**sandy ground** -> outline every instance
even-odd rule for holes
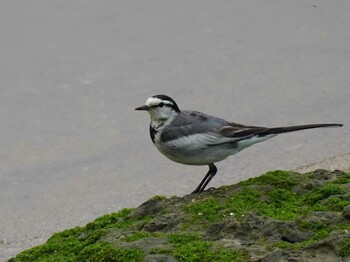
[[[151,143],[148,132],[148,116],[133,110],[151,95],[162,93],[172,96],[182,109],[194,109],[246,124],[274,126],[327,122],[337,122],[345,124],[344,128],[312,130],[280,136],[246,150],[218,164],[219,172],[210,186],[229,184],[275,169],[316,168],[349,169],[350,57],[350,1],[305,0],[283,1],[276,0],[258,1],[150,1],[74,0],[46,1],[2,0],[0,6],[0,262],[31,246],[42,243],[54,232],[85,223],[103,214],[138,205],[155,194],[172,195],[183,195],[193,191],[205,173],[208,167],[191,167],[173,163],[158,153]]]
[[[307,165],[296,168],[295,171],[302,173],[311,171],[317,169],[337,170],[341,170],[346,172],[350,172],[350,154],[345,154],[338,156],[332,157],[316,163],[307,164]]]

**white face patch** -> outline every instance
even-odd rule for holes
[[[151,97],[146,100],[145,105],[149,107],[155,107],[159,105],[161,103],[170,105],[174,105],[173,104],[172,102],[167,100],[163,100],[159,98],[155,97]]]
[[[157,106],[162,100],[158,98],[152,97],[151,97],[147,99],[145,103],[146,106],[149,107]]]
[[[173,106],[173,102],[166,99],[162,99],[158,97],[151,97],[146,100],[145,104],[148,108],[147,110],[150,115],[151,119],[151,124],[154,128],[158,128],[162,126],[167,122],[172,121],[174,118],[178,113],[174,110]]]

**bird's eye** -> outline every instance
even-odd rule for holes
[[[164,105],[164,103],[162,102],[158,104],[158,107],[163,107]]]

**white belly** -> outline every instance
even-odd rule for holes
[[[264,137],[253,137],[246,140],[235,142],[229,142],[216,145],[214,144],[210,145],[202,144],[193,141],[193,144],[189,141],[178,143],[175,142],[163,144],[155,143],[158,150],[164,155],[171,160],[182,164],[191,165],[206,165],[224,160],[229,156],[237,153],[245,148],[268,139],[276,135],[272,135]]]

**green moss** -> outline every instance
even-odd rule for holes
[[[151,250],[150,254],[167,254],[171,255],[173,253],[173,249],[157,248],[155,248]]]
[[[214,222],[220,221],[224,217],[233,214],[239,219],[242,219],[246,213],[252,211],[262,215],[281,220],[290,220],[300,216],[309,212],[311,209],[310,205],[304,205],[304,197],[284,188],[276,188],[266,192],[262,189],[258,189],[253,186],[246,186],[235,192],[226,202],[221,203],[214,199],[207,199],[192,203],[185,207],[185,212],[189,213],[193,215],[192,224],[197,224],[201,221]]]
[[[109,227],[110,226],[114,226],[119,228],[123,228],[127,227],[134,222],[125,218],[134,210],[132,209],[126,209],[126,208],[121,210],[117,213],[113,213],[102,216],[98,218],[92,222],[87,224],[86,227],[87,230],[91,230]]]
[[[181,246],[200,239],[198,235],[185,233],[172,233],[174,234],[169,234],[168,237],[169,242],[175,246]]]
[[[310,194],[306,196],[305,202],[309,204],[314,204],[321,200],[325,199],[333,195],[339,195],[344,193],[344,191],[340,185],[333,184],[329,183],[330,184],[326,184],[323,186],[310,193]]]
[[[350,230],[350,223],[347,223],[347,220],[345,223],[341,223],[336,225],[336,228],[339,229],[346,231]]]
[[[259,190],[253,189],[249,187],[245,187],[239,192],[231,196],[231,198],[227,200],[225,204],[229,214],[233,213],[237,218],[242,218],[242,217],[246,212],[254,209],[258,206],[260,201],[261,193]]]
[[[350,173],[345,173],[347,174],[343,174],[340,178],[338,178],[332,183],[339,184],[345,184],[350,183]]]
[[[303,197],[294,193],[294,192],[283,189],[277,188],[267,193],[268,199],[264,202],[260,204],[258,209],[260,214],[273,218],[281,220],[290,220],[294,219],[307,212],[308,212],[308,208],[302,205]]]
[[[136,222],[127,218],[127,216],[131,213],[132,209],[124,209],[116,213],[109,214],[101,217],[83,227],[78,227],[53,234],[44,245],[41,245],[25,251],[16,256],[12,261],[75,261],[82,251],[87,247],[94,244],[98,241],[108,232],[108,228],[115,227],[125,228]]]
[[[350,205],[350,200],[341,198],[342,197],[336,196],[330,196],[330,197],[326,199],[321,203],[324,208],[328,211],[333,211],[338,212],[342,211],[344,207]]]
[[[179,246],[174,250],[172,254],[174,258],[178,261],[193,262],[209,262],[213,261],[220,262],[230,262],[235,261],[237,262],[250,261],[250,260],[246,252],[240,251],[224,248],[216,249],[212,248],[212,243],[205,241],[193,241],[186,244]]]
[[[79,240],[78,237],[85,229],[78,227],[77,228],[66,230],[62,232],[54,234],[46,243],[46,244],[35,247],[19,254],[13,261],[43,261],[47,260],[58,261],[73,261],[78,253],[84,248],[84,241]]]
[[[209,198],[209,199],[202,200],[195,202],[189,204],[189,205],[185,206],[184,211],[187,213],[193,214],[193,220],[189,222],[193,224],[200,222],[199,221],[215,222],[220,220],[221,218],[222,220],[222,215],[220,215],[220,211],[224,208],[217,200]]]
[[[345,257],[350,256],[350,239],[347,239],[347,240],[343,246],[340,250],[339,252],[340,256]]]
[[[315,222],[313,225],[313,222],[308,221],[304,221],[299,224],[300,228],[302,228],[306,230],[310,230],[314,232],[314,233],[310,238],[305,241],[296,243],[291,243],[283,241],[272,244],[273,247],[286,248],[297,250],[310,246],[313,243],[329,236],[332,229],[328,227],[324,224],[320,222]]]
[[[248,188],[244,188],[241,192],[236,195],[233,195],[227,203],[228,210],[229,210],[235,214],[237,218],[243,217],[246,212],[251,211],[257,212],[259,214],[273,218],[281,220],[288,220],[293,219],[303,214],[307,211],[302,205],[303,198],[293,192],[283,189],[278,188],[267,192],[260,191],[255,189]]]
[[[220,248],[218,249],[214,249],[212,255],[212,260],[206,260],[209,261],[213,261],[232,262],[232,261],[239,262],[246,262],[251,261],[250,257],[246,251],[244,250],[234,250],[227,248]]]
[[[298,182],[297,173],[282,171],[273,171],[259,177],[250,179],[241,183],[241,189],[236,190],[226,202],[222,203],[215,199],[207,199],[192,203],[185,207],[185,212],[193,215],[192,219],[189,223],[194,224],[206,222],[210,223],[220,221],[224,217],[230,214],[234,214],[238,219],[242,219],[246,213],[252,211],[265,216],[284,221],[294,219],[307,214],[314,210],[321,211],[340,211],[346,206],[350,204],[350,200],[343,200],[338,195],[344,194],[344,190],[341,185],[330,183],[324,185],[308,194],[298,194],[293,192],[293,188]],[[274,187],[264,188],[256,185],[268,185]]]
[[[117,262],[122,261],[138,262],[142,261],[145,255],[143,251],[139,249],[134,248],[128,249],[118,249],[114,247],[109,243],[105,242],[98,242],[84,248],[79,254],[76,259],[76,261],[98,262],[103,261]]]
[[[232,249],[213,249],[211,243],[207,241],[201,241],[197,235],[185,234],[171,234],[168,238],[170,243],[172,243],[175,248],[171,253],[178,261],[248,261],[248,256],[244,252],[231,250]]]
[[[86,225],[86,229],[97,229],[101,228],[106,229],[113,228],[124,229],[128,229],[140,222],[145,223],[149,222],[150,220],[154,218],[154,215],[150,215],[138,217],[131,217],[129,216],[132,212],[135,209],[123,209],[117,213],[113,213],[109,215],[105,215]]]
[[[275,188],[289,189],[298,184],[297,176],[299,174],[294,172],[288,171],[277,170],[275,171],[267,172],[267,173],[261,176],[249,179],[246,181],[241,182],[240,184],[245,185],[271,185],[277,187]]]
[[[128,236],[123,239],[126,242],[132,242],[137,240],[146,238],[151,237],[159,237],[163,235],[159,233],[152,233],[144,231],[139,231],[135,233]]]
[[[298,185],[298,173],[277,170],[275,171],[269,172],[259,177],[253,178],[243,182],[241,184],[245,186],[240,193],[232,196],[229,205],[232,210],[238,218],[244,215],[248,211],[254,211],[260,214],[273,218],[283,220],[290,220],[308,212],[308,206],[303,205],[304,196],[296,194],[292,190],[293,186]],[[272,187],[268,189],[262,187],[259,189],[256,185],[267,185]]]
[[[310,238],[305,241],[296,243],[291,243],[283,241],[272,244],[273,247],[277,247],[286,249],[287,248],[297,250],[304,248],[309,246],[315,242],[325,238],[329,236],[331,231],[331,229],[326,227],[323,225],[319,225],[319,227],[320,229],[315,232]],[[305,227],[307,226],[305,225],[304,225]]]
[[[149,201],[154,201],[167,199],[167,197],[162,195],[156,195],[151,198],[147,200]]]
[[[247,252],[240,250],[236,250],[225,248],[214,248],[210,242],[206,241],[202,241],[199,236],[195,234],[179,233],[168,234],[168,240],[172,245],[174,249],[155,249],[150,253],[157,254],[168,254],[174,257],[178,261],[185,261],[189,262],[196,261],[200,262],[203,261],[219,261],[225,262],[238,261],[250,261]]]
[[[330,228],[326,228],[324,229],[318,230],[312,237],[307,240],[301,243],[305,245],[303,246],[308,246],[316,241],[318,241],[327,237],[330,235],[331,230]]]
[[[321,222],[305,220],[302,220],[298,222],[298,224],[299,228],[303,230],[308,230],[315,231],[326,230],[328,228],[325,224]]]
[[[182,245],[179,245],[173,252],[173,257],[179,261],[204,261],[205,258],[208,257],[209,249],[211,246],[210,242],[193,241]]]

